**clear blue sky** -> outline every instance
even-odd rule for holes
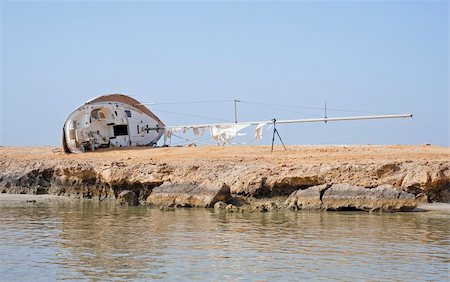
[[[402,120],[393,124],[393,120],[280,126],[279,130],[285,142],[291,144],[424,144],[449,145],[448,1],[347,1],[249,2],[41,2],[1,1],[1,10],[1,111],[0,145],[59,145],[64,120],[71,111],[90,98],[109,93],[124,93],[144,102],[168,102],[229,99],[305,107],[323,107],[325,100],[330,108],[387,113],[414,113],[414,119]],[[164,105],[149,107],[168,125],[216,121],[167,113],[179,112],[233,121],[232,103]],[[297,108],[283,109],[241,103],[239,107],[239,120],[250,120],[319,117],[323,112]],[[329,111],[328,116],[358,114]],[[271,142],[267,133],[261,145]]]

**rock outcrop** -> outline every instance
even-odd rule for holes
[[[167,182],[153,189],[152,193],[148,196],[147,201],[148,204],[163,206],[198,207],[213,207],[215,203],[220,201],[225,202],[231,198],[230,189],[225,183],[216,183],[207,181],[199,184],[175,184]]]
[[[292,193],[286,201],[285,203],[289,208],[294,209],[322,209],[323,207],[322,196],[324,192],[330,185],[323,185],[313,186],[303,190],[298,190]]]
[[[322,200],[324,209],[329,210],[340,210],[344,209],[369,210],[399,211],[412,210],[417,206],[417,203],[415,195],[396,188],[391,185],[382,185],[375,188],[368,189],[363,187],[354,186],[347,184],[334,184],[323,192]]]
[[[307,209],[330,210],[361,210],[372,211],[376,210],[389,211],[405,211],[414,209],[418,202],[415,195],[396,188],[390,185],[382,185],[375,188],[367,188],[346,184],[333,184],[332,186],[324,185],[314,186],[306,189],[293,192],[286,201],[285,204],[292,209]]]
[[[260,202],[244,201],[244,205],[253,205],[254,209],[277,210],[284,204],[301,209],[315,209],[338,210],[342,209],[383,210],[396,210],[411,209],[416,201],[441,202],[450,202],[450,149],[446,147],[420,146],[393,146],[289,147],[287,151],[276,151],[270,155],[270,147],[255,147],[139,148],[124,150],[107,150],[75,155],[53,153],[53,148],[20,148],[0,147],[0,193],[69,195],[97,199],[118,199],[119,203],[130,205],[136,203],[136,197],[140,204],[206,207],[211,207],[219,201],[236,206],[232,199],[259,199],[266,203],[277,201],[275,205]]]

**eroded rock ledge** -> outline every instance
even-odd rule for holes
[[[98,199],[116,199],[119,203],[128,205],[147,204],[161,206],[212,207],[219,202],[215,207],[231,210],[274,210],[282,208],[336,210],[411,210],[420,202],[448,202],[450,198],[450,153],[447,147],[419,146],[343,146],[337,147],[305,146],[289,147],[287,152],[278,151],[271,154],[268,147],[249,147],[153,148],[140,148],[129,150],[101,151],[77,155],[67,155],[55,152],[55,148],[0,148],[0,193],[67,195]]]
[[[295,209],[312,209],[335,210],[366,210],[370,211],[379,210],[410,210],[416,207],[418,200],[416,196],[412,193],[401,190],[396,188],[391,185],[383,185],[373,188],[367,188],[345,184],[335,184],[331,185],[326,185],[314,186],[310,188],[293,192],[286,201],[286,205],[290,208]]]

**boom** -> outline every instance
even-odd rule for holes
[[[342,121],[363,120],[382,119],[405,118],[410,118],[414,116],[411,114],[398,114],[396,115],[386,115],[364,116],[337,117],[331,118],[328,117],[324,118],[303,119],[281,120],[276,120],[277,125],[278,124],[306,123],[317,122],[327,122]],[[226,123],[203,124],[191,125],[169,126],[164,127],[167,129],[176,128],[197,128],[219,126],[247,125],[248,126],[254,125],[273,124],[274,120],[268,121],[252,121],[248,122]]]

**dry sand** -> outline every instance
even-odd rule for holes
[[[450,148],[434,146],[410,146],[396,145],[386,146],[364,145],[340,146],[305,146],[288,146],[285,152],[281,146],[276,146],[274,152],[271,153],[270,146],[225,146],[181,147],[147,148],[149,147],[131,148],[103,149],[82,154],[64,154],[59,147],[0,147],[0,159],[13,159],[34,161],[47,159],[60,160],[99,161],[120,161],[132,164],[148,163],[154,161],[166,161],[172,163],[180,162],[210,161],[214,160],[251,163],[259,162],[278,164],[283,163],[298,163],[309,164],[325,163],[329,164],[344,163],[364,163],[422,161],[450,161]]]

